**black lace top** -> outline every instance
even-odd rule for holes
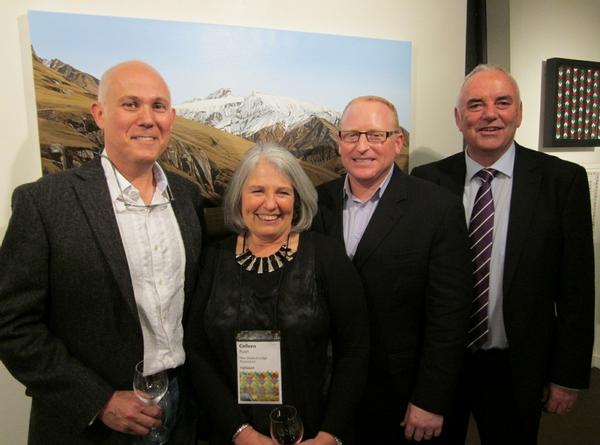
[[[235,333],[239,330],[276,329],[281,331],[282,386],[284,403],[296,406],[305,426],[305,439],[314,437],[320,429],[343,439],[351,425],[353,412],[363,387],[368,361],[368,326],[361,282],[342,246],[337,241],[316,233],[302,233],[295,259],[278,271],[260,274],[243,270],[235,260],[235,236],[219,242],[207,252],[207,263],[202,275],[198,293],[192,305],[186,325],[186,353],[193,383],[215,428],[211,435],[211,444],[230,444],[232,435],[241,424],[248,422],[261,433],[269,435],[268,414],[274,405],[237,405]]]

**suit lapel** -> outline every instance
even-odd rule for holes
[[[330,236],[343,242],[344,242],[343,229],[343,212],[344,194],[343,190],[344,180],[344,176],[335,182],[334,186],[329,191],[329,207],[327,211],[330,215],[325,222],[327,224],[326,233]]]
[[[518,260],[525,245],[539,192],[542,177],[537,168],[537,164],[534,158],[530,157],[526,149],[516,145],[513,185],[512,192],[506,247],[503,284],[505,296],[507,294],[518,264]]]
[[[76,176],[73,182],[73,186],[78,197],[91,229],[106,259],[108,265],[129,308],[137,319],[138,315],[127,261],[125,252],[111,202],[110,195],[99,157],[87,163],[76,172]]]
[[[169,184],[173,191],[174,199],[172,206],[179,228],[185,250],[186,259],[185,264],[185,287],[184,312],[185,314],[190,300],[188,297],[194,289],[196,272],[199,265],[196,260],[199,256],[201,245],[201,240],[193,236],[193,231],[199,224],[198,218],[192,205],[185,195],[185,190],[179,186],[178,181],[172,181],[168,173],[169,179]]]
[[[407,192],[406,177],[394,164],[394,170],[391,179],[372,216],[359,243],[353,260],[356,267],[360,268],[393,228],[397,224],[397,220],[402,217],[405,211]]]
[[[465,155],[462,151],[449,159],[450,165],[448,171],[449,175],[440,177],[440,183],[439,185],[443,187],[462,198],[464,192],[466,171]]]

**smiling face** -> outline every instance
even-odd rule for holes
[[[140,62],[126,62],[109,70],[102,79],[99,101],[92,104],[92,113],[98,126],[104,130],[105,148],[109,157],[119,170],[128,170],[151,166],[167,148],[176,112],[171,106],[169,89],[161,76],[151,67]]]
[[[403,142],[403,134],[401,132],[389,136],[384,143],[372,143],[368,142],[365,135],[361,135],[357,143],[347,143],[340,140],[338,144],[342,163],[348,174],[353,193],[360,198],[375,190],[383,180],[394,162],[396,156],[401,153]],[[394,118],[393,112],[388,106],[381,102],[372,100],[366,100],[353,103],[345,110],[340,122],[340,131],[388,131],[399,130]]]
[[[294,191],[291,181],[271,163],[267,161],[260,160],[243,185],[241,197],[241,207],[242,217],[250,236],[258,238],[264,243],[283,243],[290,232],[292,227],[294,200]]]
[[[466,81],[461,91],[458,105],[455,109],[455,120],[467,143],[469,156],[484,166],[489,166],[499,159],[512,143],[517,129],[521,125],[522,115],[522,107],[518,91],[512,80],[500,70],[479,71]]]

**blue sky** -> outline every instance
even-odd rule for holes
[[[254,91],[291,97],[321,104],[340,112],[349,99],[359,95],[374,94],[386,97],[397,106],[401,125],[410,130],[410,100],[411,46],[409,42],[284,31],[221,25],[30,11],[28,15],[32,43],[38,55],[46,59],[56,58],[98,78],[107,68],[123,60],[138,59],[148,62],[162,73],[170,87],[174,104],[195,98],[204,97],[221,87],[229,87],[237,95],[246,95]]]

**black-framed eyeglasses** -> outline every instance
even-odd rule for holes
[[[365,135],[368,142],[373,143],[383,143],[392,135],[399,133],[399,130],[385,131],[352,131],[339,131],[338,134],[341,141],[347,143],[357,143],[359,140],[361,135]]]
[[[108,156],[102,153],[102,157],[108,160],[112,168],[117,186],[119,190],[119,196],[116,198],[121,201],[124,205],[127,210],[150,210],[154,208],[163,207],[171,204],[175,199],[169,184],[167,182],[166,193],[166,200],[165,202],[150,204],[139,204],[128,202],[125,196],[117,174],[117,170],[115,166]]]

